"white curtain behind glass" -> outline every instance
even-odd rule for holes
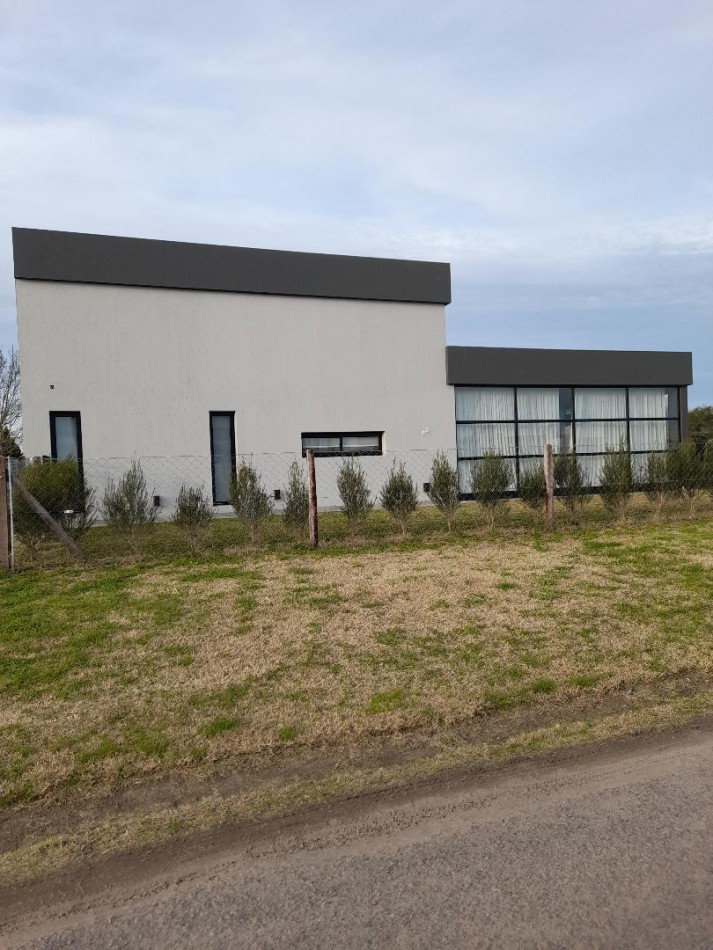
[[[541,455],[544,451],[544,446],[548,443],[552,445],[555,452],[561,451],[560,442],[560,422],[551,422],[547,423],[532,423],[522,424],[518,426],[519,455]]]
[[[504,424],[457,424],[457,449],[459,457],[467,457],[480,456],[489,453],[505,456],[515,454],[515,428],[513,424],[502,423]]]
[[[601,473],[604,461],[604,456],[585,456],[578,459],[580,465],[582,470],[584,485],[590,487],[598,487],[601,483]]]
[[[666,388],[631,388],[629,392],[629,411],[632,418],[641,417],[645,418],[664,417],[668,416],[668,396]]]
[[[624,389],[586,388],[576,388],[575,393],[575,416],[576,420],[589,419],[605,419],[626,418],[626,395]]]
[[[643,451],[647,452],[667,449],[668,445],[668,422],[664,420],[647,420],[645,421],[634,421],[630,422],[631,445],[632,451]]]
[[[520,388],[518,392],[518,416],[521,421],[528,420],[554,420],[560,418],[559,401],[559,389],[535,388]]]
[[[576,433],[577,453],[593,452],[600,452],[619,448],[622,443],[626,446],[626,422],[603,421],[601,422],[577,422]]]
[[[514,419],[514,389],[507,387],[492,388],[468,387],[456,387],[455,393],[456,407],[456,419],[462,421],[478,421],[482,420],[505,421]]]

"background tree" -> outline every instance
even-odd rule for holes
[[[689,438],[694,441],[699,451],[702,453],[706,444],[713,440],[713,406],[700,406],[690,410],[688,415],[689,429]]]
[[[669,451],[669,472],[671,481],[678,491],[687,499],[689,506],[689,518],[694,518],[696,501],[700,490],[704,488],[704,460],[694,440],[690,439],[686,442],[679,444]]]
[[[403,463],[394,462],[387,479],[381,490],[379,499],[382,506],[400,526],[402,535],[406,534],[407,525],[418,504],[418,490],[415,482],[408,474]]]
[[[474,498],[484,507],[490,518],[491,530],[498,514],[504,506],[511,483],[511,472],[507,464],[501,456],[494,454],[488,453],[473,467],[471,475],[471,485]]]
[[[11,455],[19,455],[19,442],[21,438],[20,370],[17,349],[11,348],[7,353],[0,348],[0,454]]]
[[[434,454],[430,476],[430,488],[428,494],[431,501],[441,513],[446,520],[448,531],[451,531],[452,524],[460,504],[460,493],[458,473],[456,466],[451,464],[446,453],[441,451]]]

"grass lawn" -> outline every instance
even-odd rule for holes
[[[713,522],[640,525],[543,538],[530,535],[488,540],[469,539],[305,552],[284,550],[208,560],[21,573],[0,581],[0,804],[10,810],[105,793],[120,785],[189,770],[202,774],[238,768],[255,754],[309,748],[353,749],[365,736],[442,728],[518,707],[540,708],[678,679],[704,682],[713,670]]]

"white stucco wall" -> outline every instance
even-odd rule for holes
[[[391,451],[451,449],[455,446],[453,391],[446,383],[444,307],[437,305],[335,300],[90,285],[18,280],[16,284],[23,406],[24,450],[29,455],[50,454],[49,410],[81,412],[84,459],[143,457],[210,456],[209,411],[235,411],[238,454],[300,452],[301,431],[384,430],[384,448]]]

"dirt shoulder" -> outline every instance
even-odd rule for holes
[[[16,927],[20,921],[30,926],[35,918],[72,913],[80,906],[103,906],[166,886],[167,881],[179,881],[225,859],[235,860],[237,853],[272,851],[287,837],[293,841],[306,840],[322,826],[340,826],[342,822],[358,820],[385,806],[397,808],[416,803],[432,795],[442,795],[476,781],[481,793],[495,793],[504,783],[535,781],[557,767],[558,781],[586,764],[594,767],[621,762],[632,756],[653,756],[661,751],[695,743],[713,734],[713,709],[707,714],[676,724],[656,722],[649,716],[649,725],[629,734],[563,745],[535,755],[515,754],[484,762],[462,764],[428,774],[416,774],[393,785],[359,792],[314,806],[302,806],[273,817],[219,824],[188,835],[179,834],[148,847],[130,847],[118,853],[85,855],[83,861],[56,873],[40,875],[20,885],[6,884],[0,888],[0,906],[3,910],[0,928]]]

